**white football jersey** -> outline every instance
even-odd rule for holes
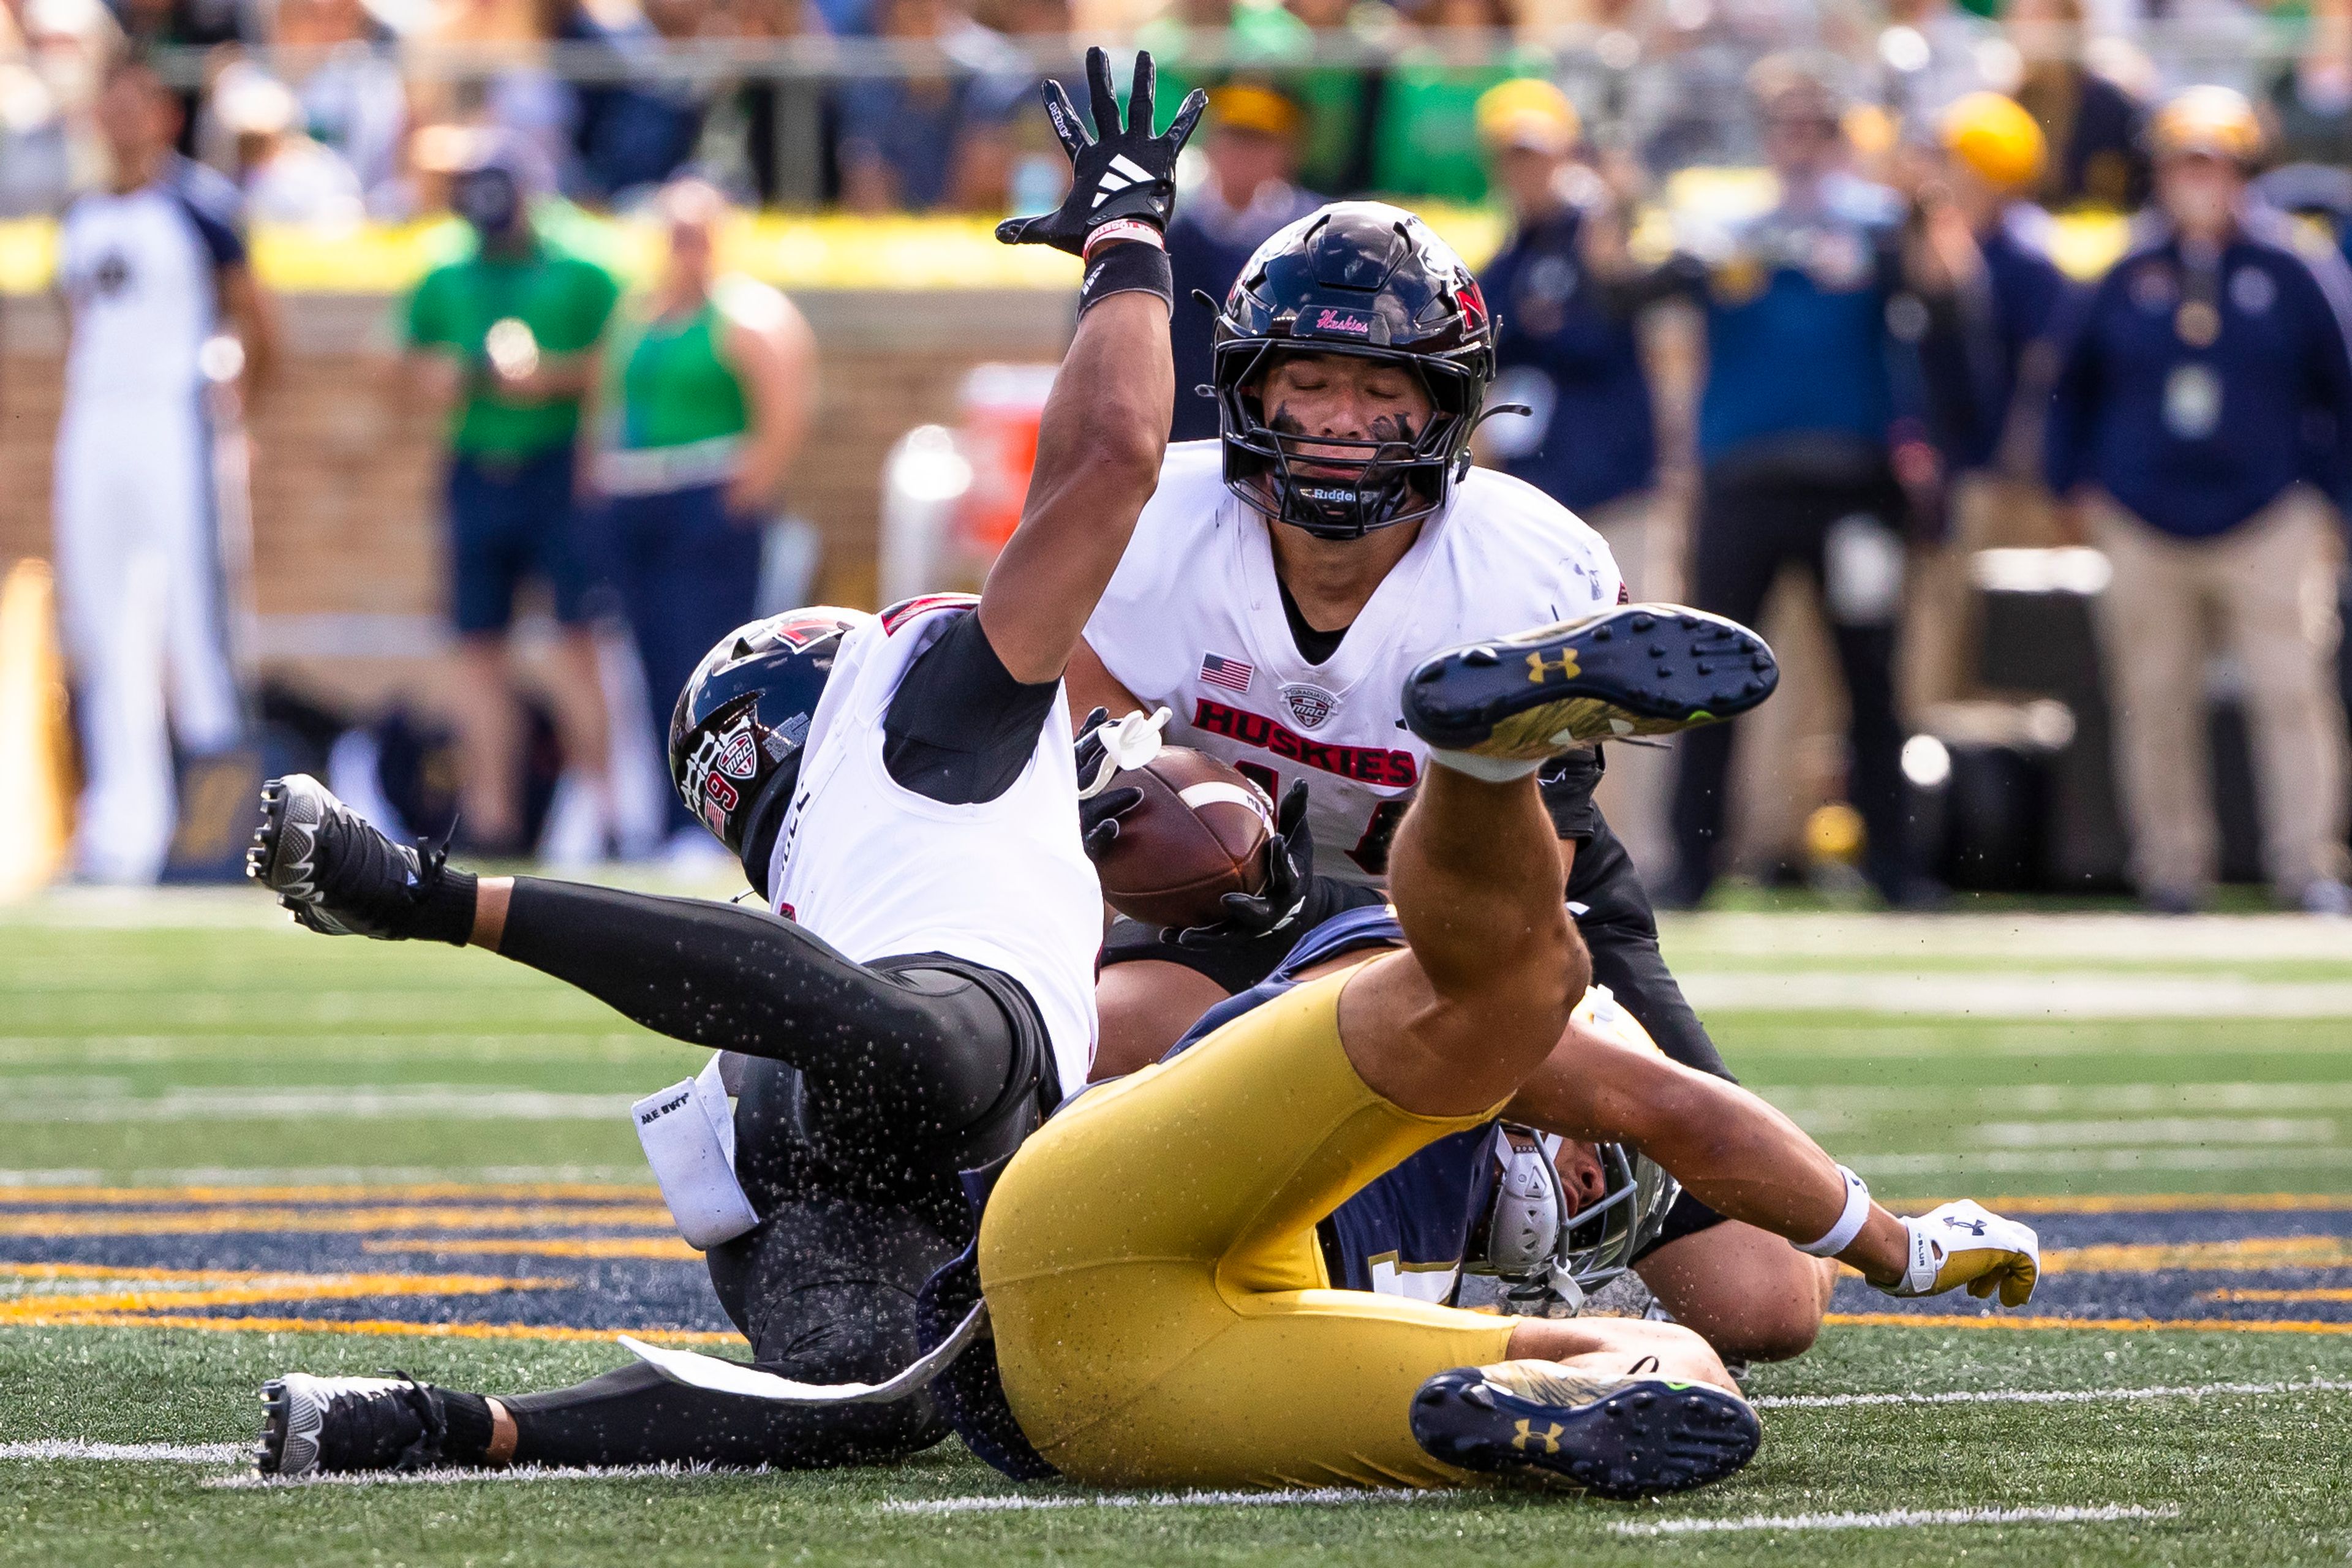
[[[174,156],[156,181],[127,195],[96,191],[75,199],[59,226],[58,275],[72,313],[66,384],[69,402],[89,398],[193,397],[200,380],[198,352],[216,328],[219,272],[246,259],[236,188],[210,170]]]
[[[1054,703],[1029,765],[1003,795],[989,802],[954,805],[933,801],[897,784],[884,763],[885,718],[910,663],[973,603],[967,595],[917,600],[886,618],[872,618],[845,635],[811,724],[797,792],[773,850],[770,880],[775,908],[858,963],[926,952],[944,953],[1000,971],[1024,985],[1043,1016],[1066,1093],[1087,1083],[1097,1032],[1093,973],[1102,929],[1099,882],[1081,847],[1072,735],[1064,701]]]
[[[1149,710],[1163,705],[1173,710],[1167,739],[1222,757],[1258,781],[1277,801],[1297,777],[1307,779],[1318,871],[1340,880],[1378,883],[1385,874],[1388,840],[1426,763],[1426,747],[1402,726],[1400,695],[1405,677],[1420,660],[1453,646],[1586,615],[1620,602],[1622,580],[1606,545],[1591,529],[1534,487],[1490,469],[1472,469],[1375,592],[1327,664],[1307,665],[1297,648],[1283,605],[1265,518],[1225,489],[1218,442],[1174,445],[1115,578],[1087,626],[1086,639],[1111,674]]]

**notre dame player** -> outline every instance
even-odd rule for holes
[[[1081,847],[1072,737],[1060,697],[1061,671],[1156,479],[1172,403],[1166,249],[1176,159],[1203,105],[1196,91],[1156,137],[1151,58],[1140,56],[1124,129],[1102,50],[1087,56],[1097,140],[1054,82],[1044,96],[1075,167],[1073,192],[1059,212],[1001,226],[1004,242],[1050,244],[1085,258],[1076,333],[1045,409],[1024,518],[980,596],[920,599],[884,615],[805,610],[745,627],[710,652],[682,695],[672,724],[671,765],[688,808],[736,853],[773,912],[521,877],[479,879],[384,837],[306,775],[271,782],[249,867],[314,931],[478,945],[578,985],[649,1027],[748,1058],[735,1114],[736,1171],[758,1223],[708,1252],[713,1287],[763,1368],[820,1383],[882,1378],[918,1353],[913,1297],[924,1278],[971,1239],[956,1173],[1005,1156],[1087,1070],[1094,1039],[1093,968],[1099,935],[1099,887]],[[553,1394],[492,1397],[411,1381],[287,1375],[268,1384],[260,1468],[274,1473],[508,1462],[831,1465],[892,1459],[934,1444],[947,1429],[929,1398],[813,1412],[677,1387],[635,1365]]]

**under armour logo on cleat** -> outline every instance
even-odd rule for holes
[[[1547,678],[1547,669],[1556,669],[1562,680],[1572,679],[1580,674],[1577,652],[1572,648],[1563,648],[1556,660],[1547,660],[1540,652],[1531,652],[1527,657],[1529,684],[1543,684]]]
[[[1150,173],[1124,154],[1116,155],[1100,178],[1093,205],[1098,207],[1113,196],[1139,183],[1148,182],[1154,177]]]
[[[1512,1440],[1513,1448],[1528,1451],[1533,1445],[1539,1444],[1546,1454],[1557,1454],[1559,1450],[1558,1440],[1564,1429],[1560,1424],[1551,1423],[1540,1431],[1533,1429],[1533,1424],[1529,1419],[1522,1418],[1516,1422],[1516,1434]]]

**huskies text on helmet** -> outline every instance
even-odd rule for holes
[[[1215,323],[1213,381],[1219,405],[1226,484],[1244,501],[1271,519],[1325,537],[1345,539],[1434,514],[1470,464],[1469,441],[1495,370],[1493,320],[1472,274],[1452,249],[1411,212],[1377,202],[1345,202],[1326,206],[1275,234],[1246,264]],[[1406,440],[1355,439],[1276,431],[1269,423],[1259,391],[1276,358],[1284,351],[1350,355],[1398,365],[1416,375],[1433,405],[1427,426]],[[1299,472],[1307,461],[1324,473]]]

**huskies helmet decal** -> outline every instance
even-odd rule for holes
[[[816,605],[752,622],[729,634],[705,657],[677,698],[669,731],[668,757],[671,778],[687,807],[729,850],[742,858],[779,820],[799,771],[803,746],[844,635],[869,618],[862,612]],[[745,864],[755,886],[764,881],[767,868]]]

